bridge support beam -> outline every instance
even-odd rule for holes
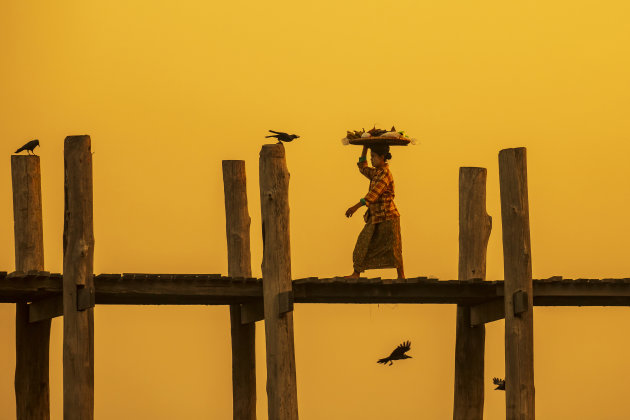
[[[526,152],[525,148],[502,149],[499,154],[499,169],[503,238],[504,266],[505,334],[506,401],[506,420],[534,420],[535,414],[534,365],[533,360],[533,296],[528,194]]]
[[[16,304],[16,361],[15,380],[16,416],[17,420],[37,419],[46,420],[50,419],[49,402],[49,352],[51,320],[45,319],[35,323],[29,323],[29,307],[26,302]],[[14,220],[15,254],[16,272],[44,271],[43,233],[40,160],[39,156],[12,155],[11,160]]]
[[[279,420],[298,420],[296,373],[294,346],[293,313],[289,307],[290,298],[284,293],[292,291],[290,248],[289,207],[288,197],[289,175],[285,158],[285,150],[283,144],[267,144],[262,146],[259,163],[260,183],[260,194],[263,234],[263,260],[262,264],[264,311],[267,353],[267,378],[268,414],[270,419]],[[280,301],[287,303],[281,312]]]
[[[93,193],[91,140],[88,135],[66,137],[64,144],[65,188],[65,205],[63,247],[63,315],[64,326],[63,349],[63,382],[64,420],[92,420],[94,416],[94,307],[88,302],[82,302],[83,310],[78,307],[80,288],[88,291],[89,296],[94,297],[93,267],[94,249],[93,220]]]
[[[486,184],[487,172],[485,168],[461,167],[459,175],[459,263],[458,280],[485,279],[486,271],[486,253],[493,220],[486,212]],[[485,324],[471,326],[471,307],[466,305],[457,305],[455,364],[454,408],[453,420],[482,420],[484,401],[484,372]]]
[[[256,420],[256,385],[255,352],[255,311],[251,310],[255,304],[231,304],[230,309],[232,351],[233,420]],[[245,162],[241,160],[222,160],[225,203],[226,228],[228,251],[228,276],[233,277],[251,277],[250,226],[251,222],[248,210],[246,187],[246,179]]]

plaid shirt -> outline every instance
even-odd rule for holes
[[[368,209],[364,216],[364,220],[373,224],[379,223],[385,220],[389,220],[401,217],[393,201],[394,197],[394,181],[387,162],[380,168],[369,167],[366,160],[360,160],[357,165],[361,173],[370,180],[369,192],[364,198]]]

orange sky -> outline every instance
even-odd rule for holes
[[[221,159],[245,159],[252,224],[252,270],[260,277],[261,243],[258,192],[258,154],[268,128],[298,133],[302,138],[286,147],[290,187],[293,278],[350,274],[352,249],[363,222],[360,214],[346,220],[344,211],[367,192],[367,183],[354,166],[361,148],[340,145],[347,129],[397,126],[420,140],[420,145],[392,149],[391,169],[396,181],[396,202],[400,211],[406,275],[456,279],[458,251],[458,167],[488,167],[487,210],[495,221],[488,248],[487,279],[503,278],[497,153],[503,148],[527,146],[533,277],[629,277],[630,137],[630,29],[630,5],[624,1],[503,2],[409,1],[223,2],[159,1],[57,2],[0,0],[0,141],[6,157],[0,162],[0,270],[14,270],[12,197],[9,154],[31,138],[40,138],[46,270],[60,273],[63,220],[63,138],[70,134],[92,135],[94,181],[95,272],[227,273]],[[448,419],[452,416],[455,306],[401,305],[296,305],[294,318],[299,411],[302,420],[407,418]],[[142,307],[98,306],[95,311],[95,415],[101,419],[231,419],[231,373],[228,308],[224,307]],[[536,419],[626,419],[626,390],[630,387],[629,340],[630,311],[626,308],[535,308]],[[14,305],[0,304],[0,419],[14,419]],[[491,377],[504,375],[503,321],[487,325],[485,420],[504,419],[504,393],[492,391]],[[62,319],[53,320],[51,340],[51,420],[62,419]],[[266,419],[264,325],[257,325],[258,419]],[[406,338],[412,342],[411,358],[387,369],[374,362]],[[394,269],[368,272],[370,276],[395,277]]]

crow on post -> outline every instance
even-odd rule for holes
[[[24,145],[18,149],[17,149],[15,153],[18,153],[24,150],[27,150],[27,154],[29,151],[33,153],[34,148],[38,146],[39,146],[39,139],[35,139],[28,142]]]
[[[389,361],[389,365],[393,365],[393,360],[398,360],[410,358],[412,357],[405,354],[405,353],[410,350],[410,341],[406,341],[397,347],[388,357],[384,358],[378,360],[377,363],[387,364]]]
[[[266,136],[266,138],[273,137],[277,139],[278,139],[278,145],[282,142],[290,142],[295,139],[300,137],[298,135],[292,134],[290,135],[286,133],[282,132],[278,132],[273,130],[269,130],[269,132],[271,132],[275,134]]]
[[[493,383],[498,386],[494,389],[497,390],[504,390],[505,392],[505,380],[494,377],[493,379]]]

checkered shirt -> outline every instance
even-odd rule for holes
[[[363,160],[358,162],[359,171],[370,180],[369,191],[364,199],[368,207],[368,211],[364,216],[365,221],[375,224],[387,220],[398,218],[400,215],[394,203],[394,182],[393,177],[389,169],[389,166],[386,162],[383,167],[379,168],[369,167],[367,161]]]

